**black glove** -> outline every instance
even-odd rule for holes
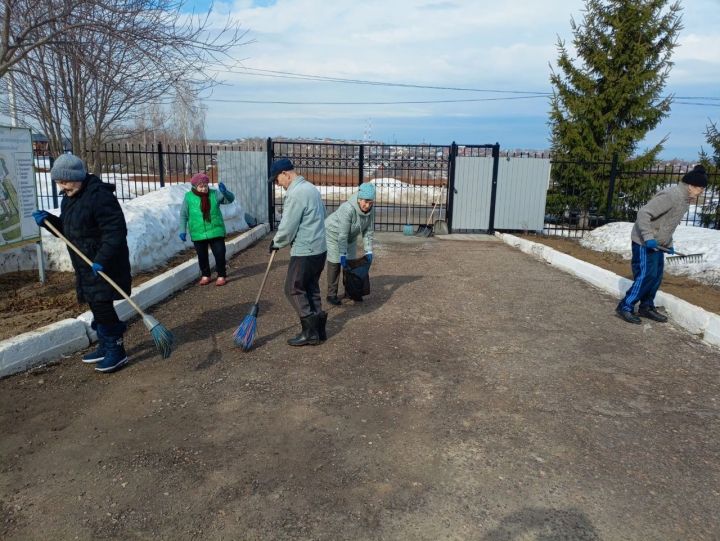
[[[275,246],[274,244],[274,240],[271,240],[271,242],[269,246],[268,253],[273,253],[271,252],[279,250],[279,247]]]

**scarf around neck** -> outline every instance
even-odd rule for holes
[[[201,209],[204,221],[209,222],[211,221],[210,214],[210,204],[209,197],[210,193],[209,191],[205,193],[199,192],[193,187],[192,190],[193,193],[200,198],[201,202]]]

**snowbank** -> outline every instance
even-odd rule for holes
[[[711,285],[720,285],[720,231],[690,226],[680,225],[674,235],[674,248],[683,254],[693,254],[700,253],[704,254],[703,261],[699,263],[693,263],[665,265],[665,272],[675,275],[688,276],[701,282]],[[634,223],[624,222],[617,222],[608,224],[589,232],[579,241],[582,246],[598,251],[607,251],[617,253],[627,260],[631,259],[631,231]]]
[[[131,266],[133,274],[149,270],[161,266],[179,252],[193,246],[190,241],[183,243],[178,237],[180,207],[185,194],[190,188],[190,184],[180,184],[164,187],[126,202],[120,202],[128,227],[128,242]],[[62,242],[43,229],[42,233],[43,247],[47,269],[58,271],[73,271],[67,249]],[[32,246],[3,255],[0,273],[36,268],[35,246]],[[227,205],[221,205],[221,210],[225,221],[227,232],[231,233],[248,229],[241,206],[237,201]],[[48,211],[59,215],[59,209]]]
[[[418,186],[406,183],[393,178],[376,178],[368,182],[376,186],[376,204],[383,205],[394,205],[403,206],[407,205],[428,206],[446,201],[447,195],[446,186]],[[359,189],[359,186],[316,186],[324,201],[343,202]],[[275,198],[284,198],[285,190],[280,186],[275,184]]]

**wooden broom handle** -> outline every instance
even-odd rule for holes
[[[433,216],[438,203],[436,202],[435,201],[433,208],[425,226],[426,228],[429,227],[429,224],[432,219],[432,215]]]
[[[277,250],[273,250],[270,258],[263,278],[261,284],[259,291],[255,300],[255,304],[258,304],[263,290],[275,255],[277,252]]]
[[[92,266],[93,262],[72,243],[47,220],[42,221],[46,227],[59,238],[80,257],[89,265]],[[143,311],[118,284],[102,271],[97,271],[118,293],[122,295],[124,299],[128,301],[139,314],[144,317],[145,315]]]

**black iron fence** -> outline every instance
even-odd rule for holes
[[[219,150],[265,150],[266,146],[265,141],[260,145],[255,141],[239,145],[228,146],[216,145],[165,145],[160,142],[150,145],[132,144],[106,144],[100,149],[87,150],[84,154],[90,171],[102,177],[103,181],[115,184],[117,198],[122,201],[130,200],[170,184],[187,182],[193,174],[199,171],[206,172],[213,183],[217,177],[216,157]],[[41,149],[35,149],[36,185],[40,209],[59,208],[60,197],[55,184],[51,181],[49,172],[54,159],[48,152]]]
[[[226,146],[218,145],[191,146],[171,145],[110,144],[85,153],[90,168],[107,182],[115,183],[118,200],[129,200],[169,184],[185,182],[196,172],[205,171],[214,183],[217,179],[217,154],[218,150],[267,151],[269,164],[282,157],[290,158],[302,174],[308,177],[322,192],[328,213],[333,212],[362,182],[373,180],[377,188],[376,211],[376,229],[398,231],[424,224],[429,220],[446,219],[451,225],[454,194],[454,159],[459,156],[479,157],[500,154],[499,145],[390,145],[371,143],[341,143],[259,140],[255,139],[239,145]],[[583,162],[558,159],[539,153],[524,154],[505,151],[499,157],[526,157],[551,158],[552,168],[547,194],[543,234],[581,237],[585,232],[612,221],[634,221],[639,208],[660,189],[677,183],[687,171],[687,165],[666,164],[641,169],[617,160]],[[720,229],[720,172],[711,171],[709,188],[692,204],[684,224]],[[38,207],[46,209],[59,207],[60,196],[49,174],[53,159],[39,148],[35,150]],[[282,189],[276,186],[269,203],[269,215],[274,226],[282,211]]]
[[[379,230],[401,231],[407,226],[415,226],[426,223],[432,213],[434,219],[444,218],[447,206],[450,146],[426,145],[396,145],[282,141],[269,141],[269,163],[280,158],[289,158],[299,172],[316,185],[322,194],[328,214],[334,212],[363,182],[372,180],[376,187],[375,207],[376,211],[375,227]],[[275,226],[282,212],[284,190],[277,185],[270,200],[270,215]]]
[[[689,165],[667,164],[657,164],[648,168],[639,168],[631,163],[622,164],[615,156],[611,161],[578,162],[551,158],[552,168],[551,179],[547,194],[544,234],[580,237],[585,232],[610,222],[619,221],[634,222],[639,209],[659,191],[678,183],[689,169]],[[682,223],[686,225],[720,229],[720,174],[713,170],[709,174],[709,185],[703,194],[690,203],[690,208]]]

